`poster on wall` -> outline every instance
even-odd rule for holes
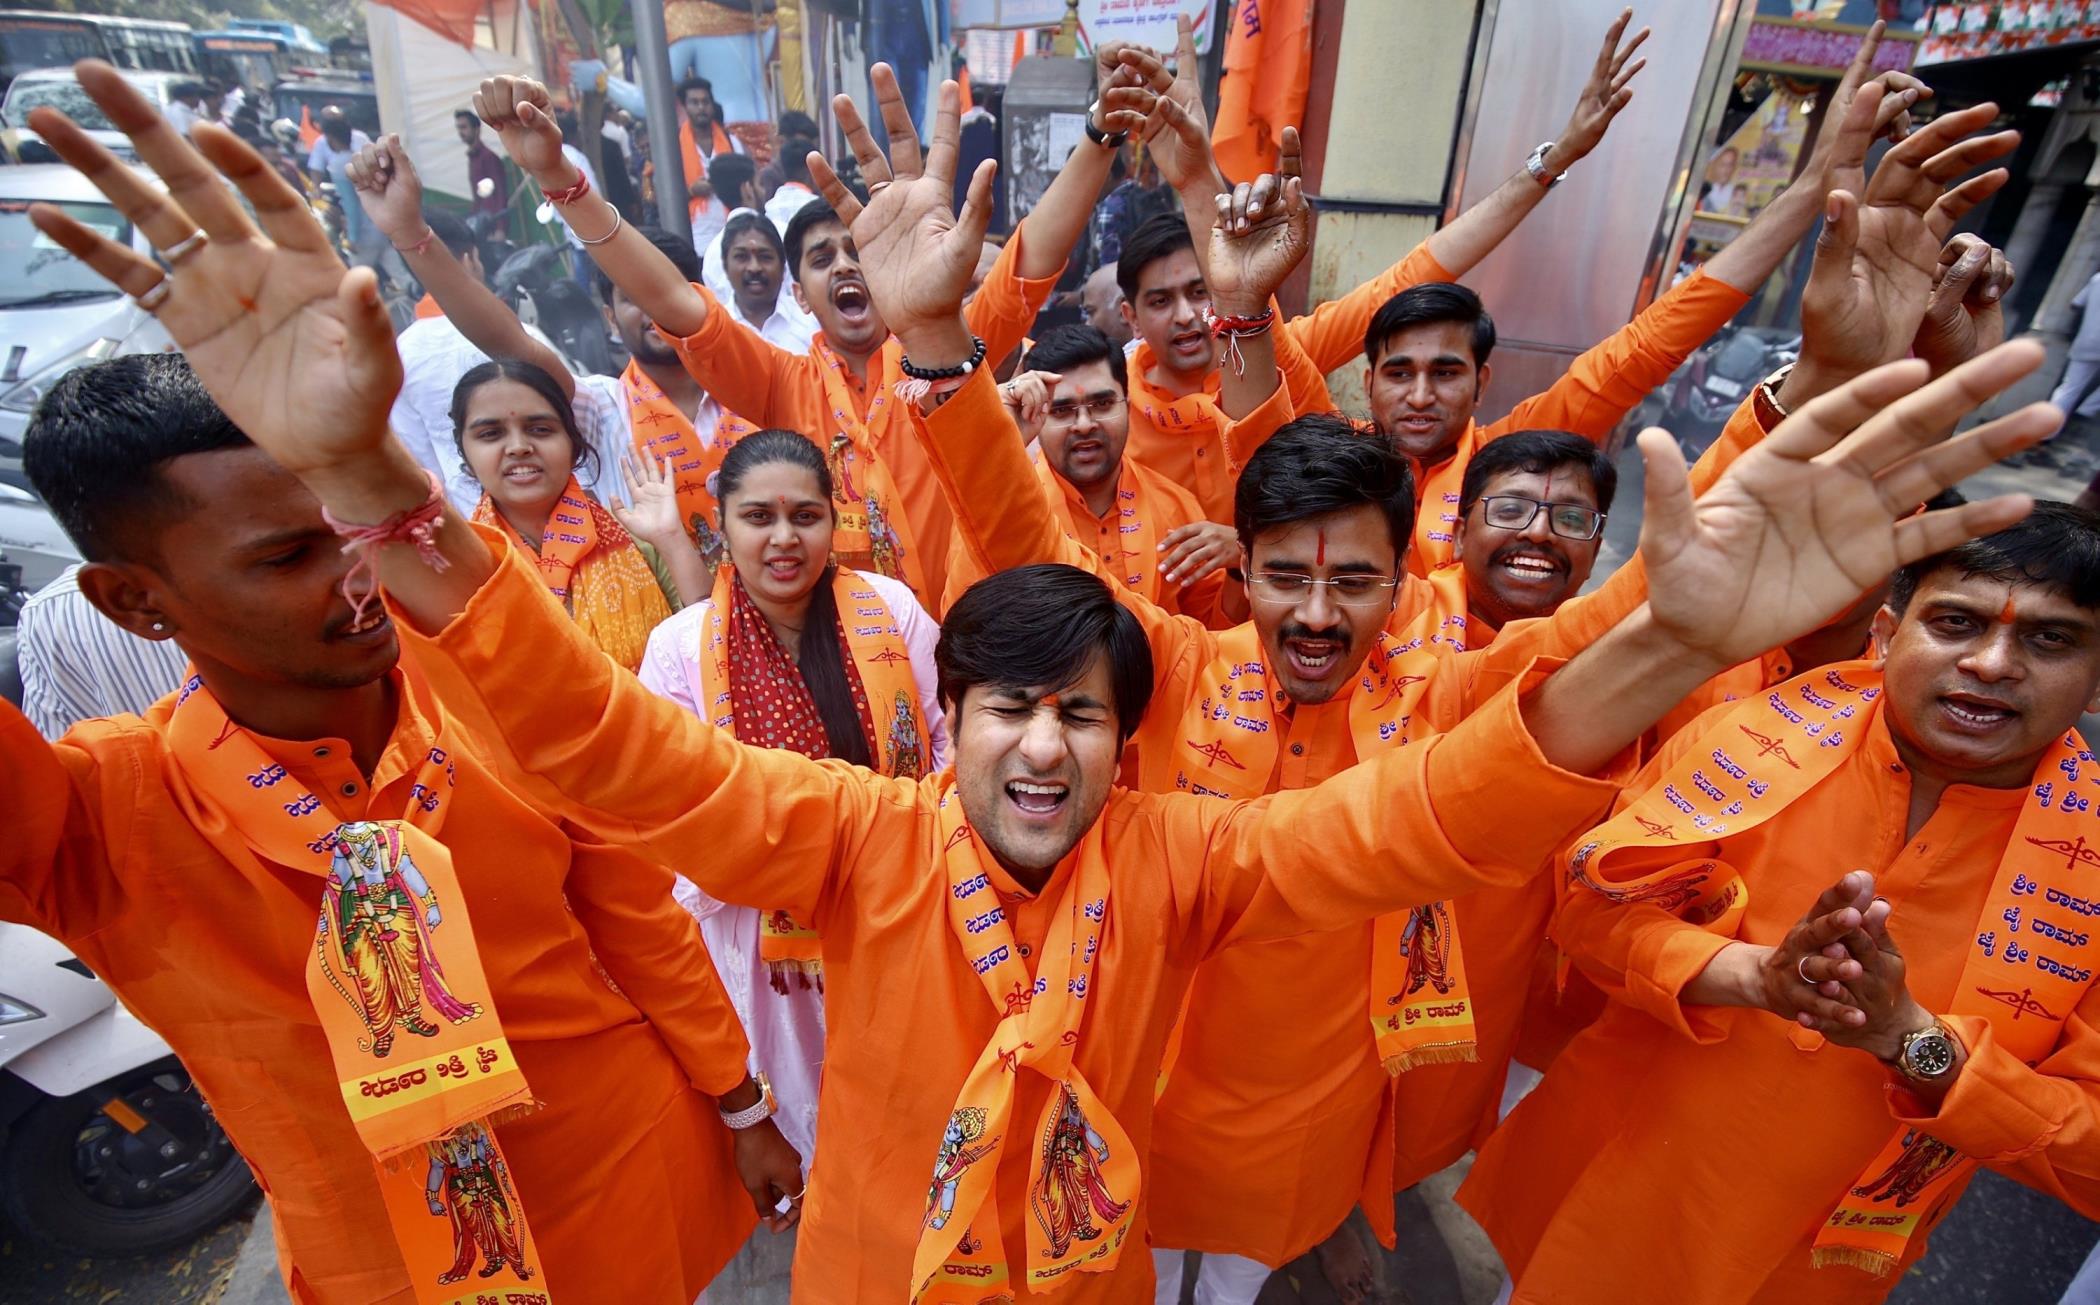
[[[1194,22],[1198,53],[1208,53],[1218,0],[1079,0],[1078,13],[1081,40],[1087,48],[1110,41],[1132,42],[1163,51],[1173,50],[1177,37],[1176,17],[1186,12]],[[953,30],[1053,28],[1061,24],[1067,12],[1066,0],[949,0],[951,23]]]
[[[1736,219],[1747,224],[1791,179],[1805,139],[1813,102],[1775,89],[1749,118],[1705,161],[1696,215]]]

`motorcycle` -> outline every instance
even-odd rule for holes
[[[34,1239],[89,1255],[132,1256],[187,1244],[253,1203],[260,1189],[190,1076],[162,1039],[121,1005],[107,985],[58,941],[22,925],[0,924],[0,1210],[17,1229]],[[9,697],[19,698],[11,622],[0,645]]]
[[[492,287],[525,324],[538,327],[565,356],[590,373],[611,375],[617,372],[605,323],[593,297],[569,275],[565,246],[534,244],[519,249],[497,266]]]

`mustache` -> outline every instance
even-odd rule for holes
[[[1341,643],[1349,642],[1347,626],[1340,624],[1317,630],[1302,623],[1291,621],[1279,627],[1278,641],[1287,641],[1295,639],[1310,640],[1329,640]]]
[[[1572,570],[1572,562],[1558,545],[1529,541],[1506,544],[1494,552],[1489,560],[1491,564],[1499,563],[1511,556],[1521,553],[1532,553],[1546,558],[1554,563],[1564,573]]]

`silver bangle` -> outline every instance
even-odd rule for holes
[[[615,222],[612,228],[604,235],[595,239],[585,238],[579,232],[577,238],[582,244],[588,247],[593,247],[604,244],[614,238],[620,231],[624,223],[624,218],[618,209],[610,205],[615,215]]]

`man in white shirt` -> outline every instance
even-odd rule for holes
[[[818,328],[815,318],[797,302],[787,276],[783,242],[767,216],[746,207],[733,213],[703,260],[703,282],[721,303],[733,306],[736,318],[772,344],[795,353],[805,352]]]
[[[170,100],[166,109],[166,116],[179,135],[187,138],[193,125],[202,119],[201,107],[203,96],[203,86],[193,82],[178,83],[170,89]]]
[[[105,617],[79,590],[77,563],[28,598],[19,616],[17,656],[23,691],[22,709],[33,725],[46,739],[56,739],[81,720],[124,714],[142,714],[151,704],[180,687],[188,658],[171,639],[157,642],[135,636]]]

